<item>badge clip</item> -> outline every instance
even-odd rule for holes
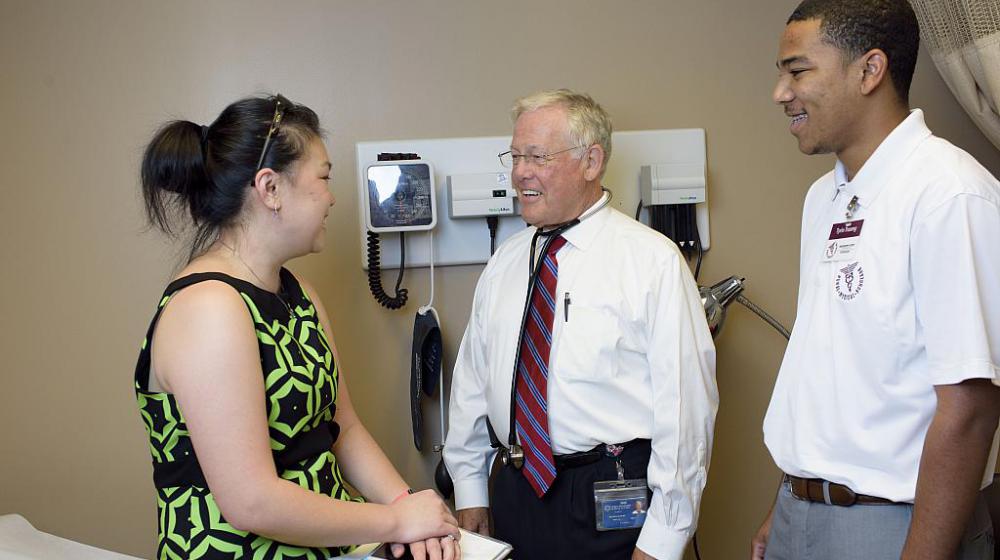
[[[852,218],[854,214],[858,207],[858,199],[857,195],[854,195],[849,202],[845,214],[845,218],[850,219]]]

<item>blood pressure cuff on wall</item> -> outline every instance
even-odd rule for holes
[[[417,450],[422,450],[422,440],[423,426],[421,404],[422,393],[432,397],[437,388],[442,362],[442,339],[440,330],[435,314],[431,312],[426,312],[422,314],[418,312],[414,320],[410,386],[409,392],[414,443]]]

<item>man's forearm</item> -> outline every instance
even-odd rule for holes
[[[913,518],[901,560],[914,560],[954,558],[969,519],[973,511],[997,423],[996,404],[996,388],[978,380],[974,385],[981,393],[970,398],[968,393],[958,399],[943,398],[939,390],[939,405],[925,439],[917,484]]]

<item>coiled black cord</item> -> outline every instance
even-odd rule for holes
[[[408,290],[400,287],[404,275],[405,253],[404,233],[400,231],[400,265],[395,287],[395,296],[389,296],[383,289],[381,277],[379,234],[369,231],[367,235],[368,282],[371,293],[379,304],[388,309],[393,310],[399,309],[406,305],[408,297]]]

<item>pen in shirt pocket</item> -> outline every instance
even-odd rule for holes
[[[564,296],[564,322],[568,322],[569,307],[571,303],[570,293],[566,292]]]

